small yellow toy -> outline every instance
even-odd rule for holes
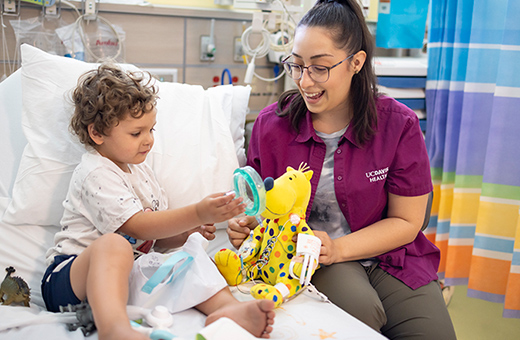
[[[300,165],[298,171],[288,166],[286,173],[275,180],[267,178],[264,182],[266,192],[265,201],[266,208],[262,214],[265,220],[251,232],[249,238],[245,240],[237,253],[229,249],[223,249],[215,254],[215,263],[229,285],[234,286],[251,280],[260,279],[264,282],[254,285],[251,289],[252,296],[258,299],[270,299],[274,301],[276,307],[300,290],[305,285],[309,284],[311,276],[317,266],[321,242],[314,234],[306,222],[305,215],[311,192],[310,180],[314,172],[305,165]],[[298,233],[298,243],[293,242],[293,237]]]

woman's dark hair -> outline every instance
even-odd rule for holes
[[[378,96],[377,83],[372,64],[374,49],[374,40],[367,26],[361,9],[358,4],[357,0],[345,0],[341,1],[321,0],[316,3],[304,16],[296,26],[317,27],[325,28],[330,34],[337,48],[345,50],[347,54],[356,53],[361,50],[366,52],[366,60],[359,73],[353,76],[350,91],[351,106],[353,110],[353,116],[350,124],[353,126],[357,142],[363,144],[373,136],[377,127],[377,116],[375,100]],[[299,90],[290,90],[282,93],[278,102],[278,116],[288,116],[294,128],[298,131],[300,122],[305,116],[308,109]]]
[[[152,83],[152,76],[148,73],[146,77],[144,72],[126,72],[114,64],[106,63],[99,66],[99,67],[84,74],[79,78],[77,86],[72,93],[72,97],[75,107],[70,126],[71,131],[77,136],[82,144],[94,146],[96,145],[89,135],[88,126],[94,123],[94,130],[103,135],[107,135],[110,129],[115,126],[129,115],[135,118],[139,118],[146,113],[151,112],[156,105],[157,98],[157,89]]]

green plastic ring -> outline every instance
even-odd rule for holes
[[[265,199],[266,193],[263,181],[258,173],[251,166],[247,166],[236,169],[233,174],[234,188],[237,197],[242,197],[243,201],[246,206],[245,215],[254,216],[261,214],[265,209]],[[248,194],[247,187],[248,186],[253,196],[253,200],[252,201]]]

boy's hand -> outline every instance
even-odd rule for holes
[[[225,221],[244,212],[246,208],[242,202],[243,198],[240,197],[236,199],[234,193],[226,195],[226,193],[216,193],[205,198],[195,205],[197,215],[202,224],[211,224]]]
[[[212,241],[216,237],[214,233],[216,232],[216,227],[213,225],[215,224],[206,224],[195,228],[194,232],[198,232],[204,237],[208,240]]]

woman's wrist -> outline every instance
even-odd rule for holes
[[[342,237],[331,240],[332,241],[333,247],[332,263],[336,263],[343,262],[347,261],[347,257],[344,253],[346,248],[341,245]]]

